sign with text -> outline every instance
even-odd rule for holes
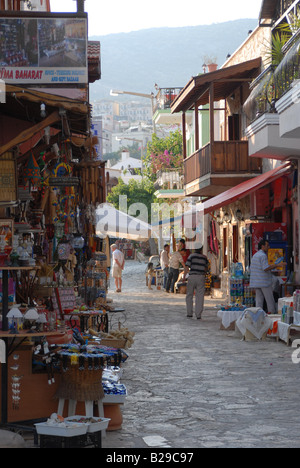
[[[87,20],[83,18],[0,18],[0,79],[7,83],[16,84],[86,84],[88,80],[87,51]]]

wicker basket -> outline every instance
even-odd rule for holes
[[[123,348],[125,348],[127,340],[125,339],[119,339],[108,338],[104,339],[101,339],[101,345],[109,347],[118,349]]]

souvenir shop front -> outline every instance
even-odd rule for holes
[[[215,262],[218,266],[222,284],[222,290],[224,295],[229,297],[232,303],[245,303],[250,306],[254,303],[254,293],[249,287],[251,258],[258,250],[259,240],[266,239],[270,242],[269,261],[271,262],[283,257],[288,266],[277,272],[280,285],[279,292],[284,293],[284,285],[289,281],[296,284],[296,274],[299,268],[298,256],[293,256],[291,252],[297,252],[299,239],[296,230],[298,223],[298,208],[295,195],[297,191],[297,173],[293,169],[293,165],[288,163],[259,176],[224,193],[204,203],[205,214],[211,213],[216,229],[216,236],[219,246],[218,252],[214,252]]]
[[[1,308],[0,312],[1,426],[20,425],[36,429],[42,437],[60,435],[83,434],[103,431],[107,428],[113,430],[123,425],[120,407],[126,396],[126,388],[120,382],[122,364],[128,356],[125,350],[132,345],[133,334],[123,327],[112,329],[112,308],[107,302],[109,248],[107,239],[99,239],[95,232],[95,210],[97,205],[104,202],[105,186],[104,165],[94,158],[93,140],[85,135],[87,109],[76,107],[74,123],[77,136],[64,134],[65,116],[60,115],[46,132],[38,130],[23,136],[18,143],[13,138],[1,146],[0,165],[0,276]],[[97,416],[99,425],[88,428],[88,424],[77,423],[77,431],[61,418],[75,415],[83,415],[91,419]],[[23,93],[30,110],[40,109],[30,94]],[[52,413],[58,415],[49,420]],[[66,97],[65,105],[71,104]],[[47,102],[47,94],[42,99]]]

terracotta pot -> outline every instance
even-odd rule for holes
[[[113,405],[108,404],[104,404],[104,417],[110,419],[110,420],[107,431],[113,431],[118,430],[122,428],[123,418],[121,410],[119,404],[111,404]]]
[[[212,64],[209,64],[207,65],[208,69],[209,74],[211,72],[212,72],[216,71],[218,68],[218,64],[210,63]]]

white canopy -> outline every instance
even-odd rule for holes
[[[128,239],[129,240],[143,241],[147,240],[151,237],[158,237],[152,230],[151,225],[137,218],[128,215],[114,208],[114,206],[107,203],[99,205],[96,211],[96,235],[103,238],[107,236],[111,237]]]

